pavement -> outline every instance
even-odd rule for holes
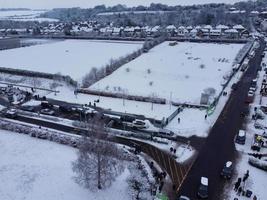
[[[257,50],[254,58],[250,60],[250,66],[243,76],[238,84],[237,90],[232,92],[228,101],[225,106],[223,111],[216,122],[204,144],[202,147],[196,160],[189,172],[180,189],[177,196],[182,195],[186,195],[192,200],[197,200],[197,193],[200,182],[200,178],[204,176],[209,178],[209,199],[214,200],[219,200],[223,191],[223,187],[226,182],[220,178],[220,173],[226,161],[230,160],[234,162],[236,155],[234,142],[234,138],[236,134],[241,127],[244,119],[240,114],[249,106],[245,102],[251,81],[257,76],[257,69],[260,65],[262,60],[261,55],[264,49],[263,41],[261,41],[261,46],[259,50]]]

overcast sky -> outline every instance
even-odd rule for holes
[[[59,7],[81,7],[85,8],[92,7],[96,5],[104,4],[108,6],[113,5],[119,4],[123,4],[129,6],[144,5],[148,5],[153,2],[156,3],[161,3],[171,5],[188,5],[192,4],[209,3],[232,3],[240,1],[241,0],[0,0],[0,8],[15,8],[19,7],[28,8],[45,8],[47,9]]]

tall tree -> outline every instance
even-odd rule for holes
[[[123,161],[121,162],[123,156],[121,152],[114,143],[109,142],[106,140],[108,135],[104,125],[105,125],[104,121],[97,115],[90,123],[88,134],[83,137],[81,143],[79,147],[78,158],[73,164],[73,170],[76,174],[75,181],[79,184],[91,190],[106,188],[110,186],[117,176],[121,174],[124,169]]]

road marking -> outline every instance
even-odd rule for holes
[[[185,175],[182,180],[180,185],[178,187],[176,191],[178,193],[180,189],[180,188],[184,181],[191,169],[194,163],[193,161],[192,163],[188,169]]]
[[[178,179],[178,187],[181,183],[179,175],[177,168],[177,165],[175,163],[175,167],[176,173],[178,177],[177,181]]]
[[[170,170],[172,178],[173,181],[174,179],[174,175],[171,165],[170,157],[168,157]]]

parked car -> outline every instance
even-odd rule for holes
[[[233,163],[231,161],[227,161],[224,166],[221,172],[221,177],[228,179],[230,179],[232,177],[233,169]]]
[[[43,114],[50,115],[54,115],[55,111],[47,108],[46,109],[42,109],[41,112]]]
[[[190,200],[190,198],[185,196],[181,196],[177,199],[180,200]]]
[[[8,119],[9,118],[13,119],[17,117],[17,110],[15,109],[10,109],[6,111],[5,115]]]
[[[236,135],[235,142],[239,144],[244,145],[246,140],[246,132],[243,130],[239,130],[238,134]]]
[[[251,146],[251,150],[257,151],[259,152],[261,148],[264,144],[264,141],[263,136],[256,134],[255,134],[253,138],[252,144]]]
[[[255,95],[254,91],[250,90],[249,91],[246,99],[246,103],[252,103],[254,98],[254,93]]]
[[[149,125],[145,122],[147,121],[139,120],[134,120],[133,123],[133,128],[145,129],[149,127]]]
[[[197,195],[199,198],[203,199],[207,199],[208,197],[208,178],[206,177],[201,177],[201,180]]]
[[[52,104],[47,101],[42,101],[41,104],[42,108],[51,108],[54,106]]]
[[[158,133],[162,135],[173,136],[174,134],[175,133],[167,129],[160,128],[158,132]]]
[[[233,83],[233,86],[232,84],[231,89],[235,91],[236,89],[237,91],[237,83]]]

